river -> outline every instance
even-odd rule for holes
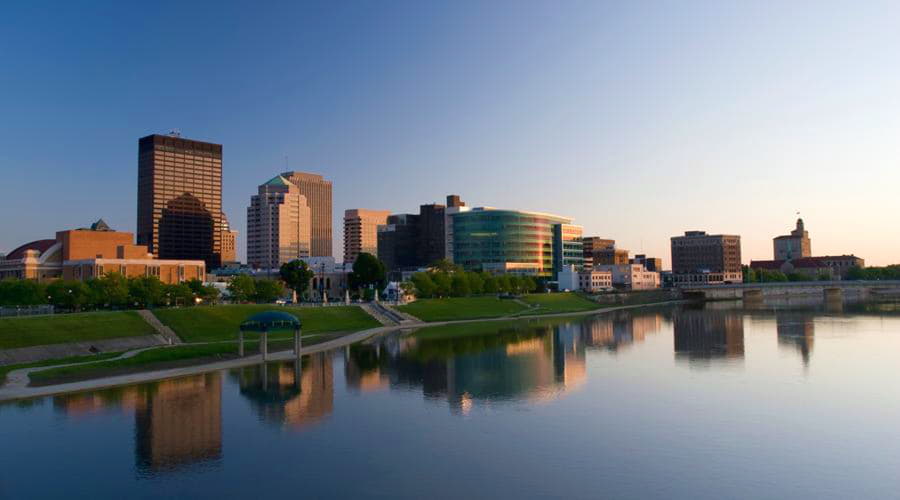
[[[761,304],[747,309],[738,302],[625,311],[589,317],[461,325],[386,336],[336,351],[305,356],[301,363],[284,362],[105,390],[3,404],[0,408],[0,498],[262,498],[279,496],[317,498],[896,498],[900,481],[900,384],[895,383],[900,359],[900,309],[892,305]]]

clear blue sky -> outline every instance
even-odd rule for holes
[[[589,234],[616,238],[622,247],[662,257],[669,264],[668,237],[692,229],[742,234],[744,259],[771,258],[771,238],[791,229],[798,209],[808,224],[815,254],[856,253],[873,265],[900,261],[900,235],[895,221],[900,209],[900,11],[898,2],[741,2],[494,2],[207,3],[191,2],[16,2],[5,5],[0,20],[0,208],[0,251],[103,217],[116,229],[135,230],[137,138],[178,128],[187,137],[224,144],[224,208],[241,235],[239,246],[243,256],[246,206],[257,185],[286,168],[319,172],[334,181],[335,248],[339,258],[342,210],[358,207],[407,212],[456,192],[471,204],[546,211],[572,216]]]

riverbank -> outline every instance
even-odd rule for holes
[[[10,373],[10,380],[4,387],[0,387],[0,402],[13,400],[47,396],[65,393],[99,389],[191,375],[213,371],[254,365],[262,363],[262,358],[259,354],[209,363],[118,375],[40,387],[27,387],[27,375],[32,372],[48,368],[30,368]],[[616,306],[582,311],[527,315],[431,322],[421,328],[466,324],[482,322],[505,321],[562,317],[577,317],[645,307],[675,305],[685,301],[668,301],[656,303]],[[305,347],[301,351],[301,356],[344,347],[375,336],[408,329],[400,326],[381,326],[349,334],[336,339]],[[268,361],[281,361],[295,359],[295,354],[291,351],[269,353]]]
[[[493,295],[487,296],[429,299],[420,299],[408,304],[394,307],[399,311],[413,316],[429,324],[444,321],[480,319],[489,319],[503,317],[591,311],[601,309],[603,306],[576,293],[529,294],[514,298],[499,298]]]

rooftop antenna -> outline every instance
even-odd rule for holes
[[[288,166],[288,156],[286,153],[284,156],[285,168],[287,172]]]
[[[174,129],[170,129],[167,135],[171,137],[181,138],[181,133],[180,129],[172,128]]]

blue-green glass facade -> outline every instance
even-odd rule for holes
[[[582,257],[581,250],[580,227],[570,225],[571,219],[558,216],[509,210],[476,209],[453,215],[453,261],[468,270],[512,273],[553,278],[563,265],[570,263],[580,266]],[[566,227],[578,229],[578,241],[569,241],[572,231],[562,229]]]

